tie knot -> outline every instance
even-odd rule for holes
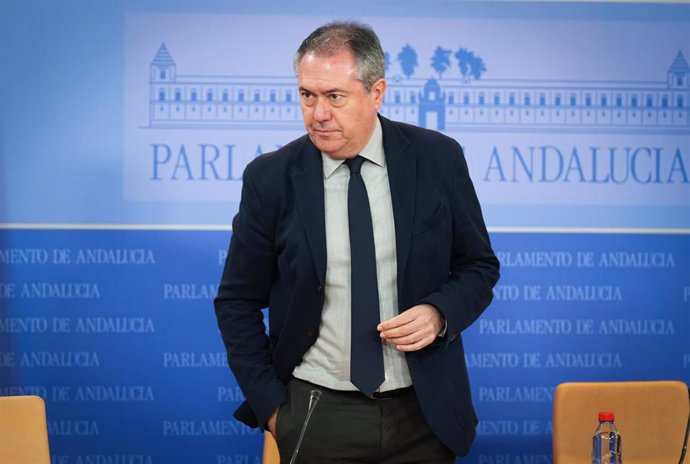
[[[361,156],[358,155],[354,157],[346,160],[345,163],[349,168],[351,172],[351,174],[354,173],[359,173],[362,165],[365,160],[366,159]]]

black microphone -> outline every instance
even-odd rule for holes
[[[311,416],[322,395],[321,391],[317,389],[312,389],[310,395],[308,409],[303,425],[294,450],[291,458],[289,464],[294,464],[296,461],[302,441],[304,436]]]

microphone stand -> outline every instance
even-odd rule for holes
[[[294,464],[296,461],[302,441],[304,437],[310,418],[312,414],[322,395],[322,391],[315,389],[310,391],[310,395],[308,409],[303,425],[294,450],[291,458],[289,464]]]

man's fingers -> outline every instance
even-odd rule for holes
[[[267,428],[270,433],[275,437],[275,429],[278,412],[280,408],[279,406],[273,413],[270,417],[267,424]]]
[[[382,332],[387,331],[401,327],[407,325],[415,319],[415,316],[412,310],[408,310],[392,318],[382,322],[378,325],[377,329]]]
[[[417,307],[404,312],[397,316],[381,323],[377,328],[381,332],[382,338],[388,339],[405,336],[426,328],[432,324],[431,318],[424,311],[420,311]]]
[[[392,335],[391,332],[399,329],[394,329],[386,333],[382,333],[381,336],[386,342],[394,344],[400,351],[415,351],[425,347],[433,342],[436,335],[429,326],[423,326],[418,329],[398,335]]]
[[[377,329],[382,332],[389,332],[394,329],[407,327],[408,332],[410,329],[409,324],[414,323],[418,324],[412,329],[416,329],[420,325],[427,323],[431,321],[431,316],[424,304],[419,306],[415,306],[392,318],[382,322],[377,327]]]
[[[401,351],[415,351],[424,348],[433,342],[438,334],[440,321],[440,315],[437,309],[429,305],[418,305],[408,310],[397,316],[379,324],[377,328],[380,332],[381,338],[390,343],[396,345],[397,349]]]
[[[420,329],[420,325],[415,323],[415,321],[411,321],[402,325],[391,328],[380,332],[382,338],[387,339],[392,339],[406,336],[412,334]]]
[[[424,338],[424,334],[420,330],[416,330],[409,333],[393,334],[391,333],[381,334],[381,338],[396,345],[403,345],[412,344]]]
[[[433,342],[434,337],[425,337],[413,343],[407,344],[399,344],[395,347],[400,351],[407,352],[416,351],[421,349],[427,346]]]

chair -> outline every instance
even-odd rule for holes
[[[267,431],[264,434],[264,439],[263,464],[280,464],[280,457],[278,449],[277,444],[272,434]]]
[[[599,411],[614,411],[615,423],[622,437],[622,451],[624,464],[678,464],[690,413],[690,404],[687,385],[679,381],[638,381],[625,382],[563,383],[557,386],[554,397],[553,416],[553,446],[554,464],[581,464],[590,460],[592,436],[598,422],[597,415]]]
[[[50,457],[45,408],[44,400],[37,396],[0,396],[0,463],[15,464],[50,464]]]

